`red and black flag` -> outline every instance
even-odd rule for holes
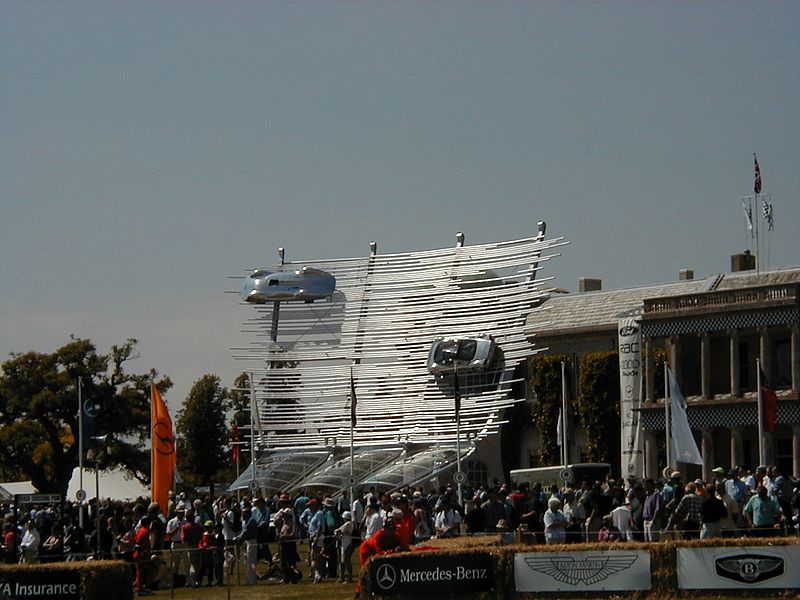
[[[760,169],[755,152],[754,155],[754,193],[759,194],[762,189],[762,181]]]
[[[232,426],[231,436],[232,454],[232,460],[234,465],[237,465],[239,460],[239,436],[238,425],[236,421],[233,421]]]
[[[357,424],[357,418],[356,414],[357,400],[354,379],[352,366],[350,369],[350,414],[351,424],[352,428],[355,428]]]
[[[762,431],[774,432],[777,419],[777,396],[775,390],[770,387],[763,369],[761,369],[761,388],[759,391],[759,402],[761,402],[762,414],[763,421],[762,426]]]
[[[453,383],[454,391],[454,395],[455,411],[456,419],[458,420],[461,407],[461,396],[457,371],[454,371]]]

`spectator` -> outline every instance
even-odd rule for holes
[[[362,566],[366,563],[368,559],[374,555],[403,550],[408,548],[402,548],[400,540],[394,531],[395,525],[392,516],[388,515],[384,521],[383,528],[360,545],[359,554],[360,562]]]
[[[35,522],[31,519],[29,519],[26,524],[26,529],[20,544],[21,553],[20,562],[23,563],[34,563],[38,561],[38,550],[40,542],[40,539],[38,531],[35,527]]]
[[[278,509],[274,521],[279,546],[280,564],[282,575],[281,584],[295,584],[302,576],[296,566],[300,559],[297,549],[297,532],[295,514],[291,508],[292,504],[288,494],[280,494],[278,501]]]
[[[248,585],[253,585],[257,584],[258,578],[256,570],[257,558],[257,524],[249,507],[245,507],[242,511],[242,519],[243,523],[241,532],[236,538],[236,543],[244,545],[244,552],[246,583]]]
[[[722,521],[727,515],[727,510],[724,502],[715,495],[716,487],[714,483],[708,483],[704,489],[703,500],[701,510],[702,527],[701,528],[700,539],[706,539],[714,537],[721,537],[722,533]]]
[[[750,498],[744,508],[744,514],[752,536],[761,537],[767,537],[775,535],[775,525],[784,518],[781,508],[777,501],[774,497],[769,496],[765,486],[761,485],[757,487],[757,493]]]
[[[458,535],[461,518],[460,514],[451,507],[450,503],[447,499],[443,499],[440,504],[441,510],[435,515],[435,530],[438,537],[452,537]],[[394,523],[393,525],[393,534],[394,532]]]
[[[352,573],[353,533],[353,517],[351,511],[345,511],[342,515],[343,522],[341,526],[335,530],[335,534],[337,535],[339,542],[341,569],[341,575],[338,580],[339,583],[347,582],[352,584]]]
[[[701,511],[702,507],[702,499],[696,494],[696,487],[694,483],[688,483],[685,488],[685,493],[678,503],[674,513],[669,518],[666,529],[671,530],[673,526],[677,525],[682,532],[684,539],[699,539],[702,519]]]
[[[563,544],[566,540],[566,530],[567,520],[561,509],[561,502],[556,496],[551,496],[548,501],[548,509],[545,513],[543,518],[545,543],[549,545],[556,544]]]
[[[150,578],[150,564],[149,560],[152,553],[149,525],[150,525],[150,518],[145,515],[140,519],[140,526],[135,536],[133,557],[136,569],[136,581],[135,585],[138,595],[143,596],[154,594],[149,588]]]
[[[617,542],[621,540],[621,534],[614,524],[610,514],[603,517],[601,521],[601,527],[598,533],[598,541],[603,542]]]

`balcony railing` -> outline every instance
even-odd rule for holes
[[[733,290],[714,291],[705,293],[648,299],[644,300],[644,314],[649,315],[689,310],[716,309],[725,306],[729,307],[764,304],[783,305],[797,303],[800,296],[800,284],[794,283],[753,287]]]

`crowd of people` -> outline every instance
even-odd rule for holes
[[[7,563],[118,558],[130,562],[137,592],[146,596],[159,587],[228,584],[240,560],[247,586],[268,578],[292,585],[306,576],[301,572],[302,553],[313,584],[329,578],[344,583],[353,582],[352,557],[357,548],[361,565],[375,554],[404,550],[430,539],[470,535],[494,535],[504,543],[522,542],[546,544],[641,541],[657,542],[664,539],[788,535],[797,535],[800,486],[776,467],[759,467],[755,470],[716,468],[709,480],[684,482],[677,470],[661,480],[628,481],[626,485],[610,476],[601,481],[584,480],[574,487],[544,486],[540,483],[503,485],[495,484],[466,489],[461,503],[452,486],[433,491],[408,487],[386,494],[372,488],[361,492],[352,501],[345,495],[278,493],[268,498],[231,495],[190,499],[184,493],[171,494],[167,507],[143,500],[128,502],[107,500],[13,511],[9,505],[3,506],[2,561]]]

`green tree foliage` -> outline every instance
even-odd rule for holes
[[[149,479],[149,448],[144,446],[149,440],[149,384],[158,374],[153,370],[145,374],[130,374],[125,371],[128,361],[138,358],[135,339],[129,339],[120,346],[113,346],[108,354],[98,354],[94,345],[88,340],[72,338],[70,342],[51,354],[32,352],[22,354],[14,353],[3,363],[0,379],[0,458],[5,473],[29,479],[40,492],[65,494],[73,471],[79,462],[78,377],[82,380],[81,391],[82,399],[92,403],[96,410],[95,435],[109,435],[109,441],[100,449],[91,450],[100,468],[123,467],[145,484]],[[164,392],[172,386],[169,378],[163,378],[156,384]]]
[[[557,424],[559,411],[562,405],[561,363],[568,359],[562,355],[535,355],[530,362],[530,384],[534,392],[535,397],[532,408],[532,417],[538,428],[540,441],[540,458],[543,465],[555,465],[560,463],[559,450],[556,437]]]
[[[576,404],[577,413],[586,432],[588,441],[587,446],[588,461],[593,462],[608,462],[614,464],[619,464],[620,448],[619,361],[617,352],[598,352],[585,355],[581,358],[580,371],[580,392]]]
[[[186,481],[195,485],[207,484],[212,485],[219,472],[228,466],[229,430],[226,421],[228,390],[220,385],[220,380],[218,376],[206,374],[195,382],[177,415],[178,451],[178,469]]]

